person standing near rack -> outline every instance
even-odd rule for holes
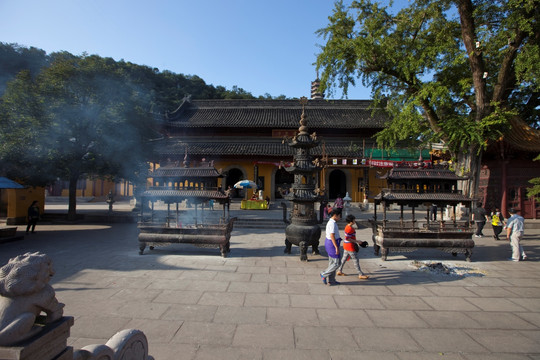
[[[38,201],[33,201],[28,210],[27,219],[28,217],[28,224],[26,230],[26,234],[28,234],[31,228],[31,233],[35,233],[35,227],[39,219],[40,213],[39,207],[38,205]]]
[[[475,222],[476,226],[476,232],[474,236],[477,237],[483,237],[483,235],[482,231],[488,219],[486,211],[482,206],[482,203],[478,202],[476,207],[473,211],[472,216],[472,220]]]
[[[495,208],[495,212],[491,213],[491,223],[493,228],[494,236],[495,240],[500,240],[499,235],[502,231],[504,223],[504,218],[499,208]]]

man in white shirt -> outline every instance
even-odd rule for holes
[[[325,251],[327,251],[329,258],[329,263],[327,269],[320,274],[322,280],[324,284],[333,285],[339,285],[340,283],[335,280],[337,271],[340,265],[340,247],[341,239],[337,222],[340,220],[342,212],[341,208],[336,208],[331,211],[329,220],[326,227]]]
[[[512,258],[509,260],[516,261],[520,261],[520,254],[522,260],[526,260],[527,257],[520,243],[523,236],[524,230],[524,218],[516,213],[515,209],[512,208],[508,210],[511,215],[506,226],[507,232],[507,241],[509,239],[512,250]]]

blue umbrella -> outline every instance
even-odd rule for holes
[[[254,182],[250,180],[240,180],[242,181],[238,181],[234,186],[234,188],[239,188],[243,189],[250,188],[258,188],[257,184]]]
[[[256,183],[250,180],[240,180],[242,181],[238,181],[234,186],[234,188],[241,189],[245,189],[252,188],[257,189],[258,187]],[[245,196],[247,200],[247,191],[245,191]]]
[[[0,177],[0,189],[21,189],[25,188],[24,186],[16,182],[5,177]]]

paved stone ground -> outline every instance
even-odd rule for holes
[[[476,240],[472,263],[432,249],[406,254],[391,254],[385,263],[373,255],[371,248],[361,250],[361,265],[372,277],[365,282],[353,276],[341,277],[343,285],[330,287],[322,285],[318,273],[328,265],[326,256],[310,256],[308,263],[299,261],[298,247],[293,247],[294,255],[283,255],[283,231],[278,229],[237,229],[232,233],[230,257],[221,258],[217,249],[205,249],[187,245],[171,245],[138,255],[136,224],[115,224],[107,225],[78,223],[73,225],[38,224],[37,233],[25,236],[24,240],[0,244],[0,263],[4,265],[10,257],[29,251],[41,251],[52,257],[56,271],[52,284],[60,301],[66,304],[65,314],[76,317],[68,344],[78,348],[95,343],[104,343],[117,331],[127,328],[140,328],[149,338],[150,353],[156,360],[197,359],[401,359],[540,359],[540,230],[528,230],[523,244],[529,255],[529,261],[517,263],[506,261],[510,254],[508,243],[487,237]],[[453,276],[421,271],[411,265],[414,260],[428,260],[453,264],[463,269],[471,268],[471,276]],[[359,239],[369,240],[372,231],[365,229],[358,232]],[[348,263],[344,269],[350,273],[354,268]]]

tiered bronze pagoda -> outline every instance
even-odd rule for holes
[[[302,97],[300,101],[302,105],[302,112],[298,134],[291,139],[284,140],[290,147],[294,149],[294,159],[292,165],[285,169],[290,173],[294,174],[294,182],[292,186],[292,191],[284,198],[293,202],[292,213],[290,224],[286,228],[285,253],[290,253],[292,244],[299,246],[301,252],[300,259],[307,262],[307,248],[312,245],[314,255],[319,253],[318,247],[321,231],[318,222],[317,215],[314,209],[314,204],[322,199],[316,191],[316,177],[321,168],[310,153],[310,150],[318,145],[319,141],[315,133],[309,135],[305,113],[305,107],[308,98]]]

